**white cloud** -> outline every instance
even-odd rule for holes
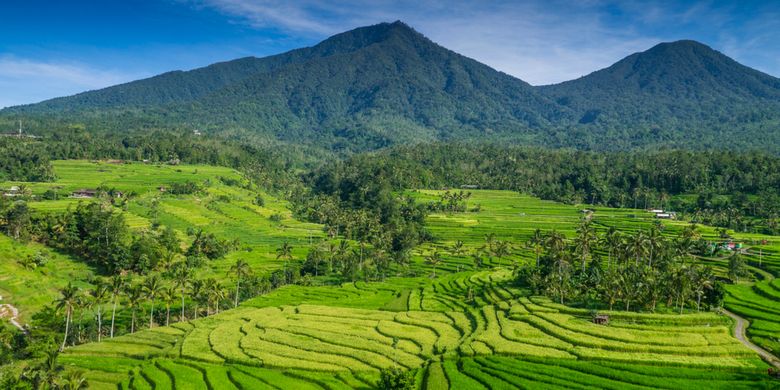
[[[39,101],[55,96],[63,96],[105,87],[132,80],[140,76],[112,70],[96,69],[86,65],[75,63],[44,62],[7,55],[0,55],[0,108],[15,105]]]

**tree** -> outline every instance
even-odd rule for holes
[[[540,263],[540,256],[544,247],[544,236],[540,228],[536,228],[531,238],[528,242],[528,246],[532,248],[535,255],[535,260],[537,268]]]
[[[177,291],[175,285],[171,285],[163,288],[160,293],[161,298],[165,304],[166,308],[166,326],[170,325],[170,310],[171,306],[177,297]]]
[[[58,361],[60,350],[52,349],[46,351],[44,359],[26,370],[22,374],[23,378],[31,384],[34,389],[57,389],[58,383],[63,367]]]
[[[245,260],[241,259],[237,259],[235,264],[230,267],[229,273],[234,275],[236,279],[236,289],[235,296],[234,307],[237,307],[239,302],[240,286],[241,280],[251,274],[251,269],[249,265]]]
[[[102,306],[109,292],[109,288],[102,280],[98,280],[96,283],[94,288],[90,290],[90,295],[93,301],[93,305],[97,308],[97,337],[99,343],[102,337]]]
[[[431,277],[434,278],[436,277],[436,268],[438,264],[442,261],[442,257],[438,251],[434,250],[432,253],[425,257],[426,263],[427,263],[433,267],[433,272]]]
[[[622,243],[622,236],[618,230],[611,226],[601,240],[601,245],[607,248],[608,255],[608,259],[607,270],[611,269],[613,256],[615,255],[616,250],[618,250]]]
[[[119,275],[114,275],[111,279],[110,283],[108,286],[111,294],[112,308],[110,336],[112,338],[114,337],[115,319],[116,310],[119,296],[122,294],[126,287],[126,281],[123,276]]]
[[[60,289],[61,297],[56,302],[56,308],[59,310],[64,308],[66,318],[64,335],[62,344],[61,345],[59,351],[63,351],[66,345],[69,334],[70,322],[71,322],[73,310],[77,303],[79,293],[79,289],[69,282],[67,286],[61,290]]]
[[[67,375],[59,380],[58,383],[59,388],[63,390],[81,390],[89,388],[89,384],[85,376],[83,371],[79,370],[72,370],[67,373]]]
[[[185,312],[185,291],[191,280],[191,272],[189,267],[185,263],[181,262],[174,267],[173,275],[173,279],[174,285],[180,289],[181,307],[180,321],[186,321]]]
[[[415,388],[414,371],[406,371],[398,367],[389,367],[381,370],[380,375],[380,379],[377,385],[379,389],[386,390],[411,390]]]
[[[162,289],[162,283],[160,279],[157,275],[153,275],[148,277],[145,281],[143,285],[143,290],[147,298],[150,302],[151,306],[150,314],[149,329],[152,329],[154,313],[155,301],[158,297]]]
[[[136,311],[140,305],[141,301],[143,297],[144,293],[143,287],[139,285],[133,285],[128,283],[125,294],[126,294],[128,307],[131,309],[131,333],[134,333],[135,329],[136,317]]]
[[[293,257],[292,252],[293,247],[286,241],[285,241],[282,246],[276,249],[277,256],[276,257],[277,260],[281,259],[285,259],[284,268],[288,267],[287,266],[287,260],[292,261]]]
[[[738,283],[740,278],[749,275],[746,263],[742,257],[739,252],[735,252],[729,259],[728,268],[728,277],[734,282]]]
[[[590,220],[583,220],[576,230],[575,245],[575,250],[580,254],[581,260],[582,270],[584,273],[585,269],[586,261],[590,253],[592,247],[598,238],[594,229],[591,224]]]
[[[6,213],[5,218],[8,233],[16,240],[18,240],[26,237],[31,225],[29,208],[24,201],[17,201],[10,207]]]
[[[501,263],[502,258],[511,254],[510,247],[509,243],[504,240],[499,240],[501,241],[496,241],[495,246],[494,253],[498,260],[499,267],[502,266],[502,261]]]

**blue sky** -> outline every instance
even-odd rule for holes
[[[353,28],[385,21],[402,20],[438,43],[536,85],[553,83],[575,78],[607,66],[632,53],[644,50],[660,42],[682,39],[699,40],[749,66],[778,77],[780,73],[780,1],[620,1],[598,0],[565,1],[551,0],[510,1],[419,0],[332,1],[312,0],[295,1],[233,0],[3,0],[0,9],[0,107],[34,102],[138,79],[171,70],[190,69],[213,63],[251,55],[259,57],[313,44],[333,34]]]

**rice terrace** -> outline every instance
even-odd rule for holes
[[[483,1],[349,2],[235,0],[112,2],[4,1],[3,15],[29,15],[0,22],[0,110],[0,389],[18,390],[476,389],[780,389],[780,86],[779,5],[772,2]]]

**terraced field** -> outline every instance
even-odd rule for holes
[[[731,311],[749,320],[751,325],[747,328],[747,334],[754,343],[780,357],[780,278],[772,280],[740,285],[730,286],[726,300],[726,307]]]
[[[554,229],[572,236],[586,206],[568,206],[503,191],[475,191],[468,204],[482,206],[479,212],[431,214],[428,224],[435,240],[416,249],[410,270],[426,277],[391,277],[382,282],[316,286],[290,285],[243,303],[239,308],[205,318],[66,349],[60,360],[66,367],[86,370],[91,388],[160,389],[311,389],[374,388],[382,368],[393,367],[415,370],[418,387],[426,389],[581,388],[773,388],[778,386],[765,375],[767,365],[731,335],[732,320],[714,313],[676,315],[604,311],[612,318],[609,327],[592,324],[589,310],[563,306],[514,287],[510,262],[531,262],[534,254],[523,246],[537,228]],[[58,184],[31,184],[34,195],[56,185],[62,191],[108,184],[135,194],[124,213],[132,228],[143,229],[155,218],[184,236],[188,228],[201,228],[222,238],[240,238],[242,249],[210,264],[204,273],[222,276],[237,256],[246,259],[254,271],[263,272],[280,267],[273,251],[285,241],[292,242],[296,259],[303,258],[309,242],[322,236],[322,226],[294,221],[285,202],[265,194],[265,206],[253,204],[255,193],[239,186],[225,184],[218,176],[240,180],[236,173],[222,168],[79,162],[55,162]],[[772,242],[763,247],[760,271],[753,248],[747,256],[758,281],[728,287],[727,307],[752,321],[747,334],[765,348],[778,351],[780,284],[770,279],[780,263]],[[28,291],[21,287],[40,281],[85,280],[94,272],[75,260],[57,254],[43,270],[21,270],[16,262],[0,261],[0,270],[20,277],[0,279],[0,291],[21,303],[24,312],[50,301],[54,290]],[[599,231],[614,226],[624,230],[645,229],[654,222],[647,212],[604,208],[595,211],[592,218]],[[484,268],[475,267],[469,254],[485,244],[485,234],[513,242],[512,254],[502,260],[485,258]],[[204,194],[179,196],[159,193],[157,187],[187,177],[209,182]],[[17,244],[0,236],[0,248],[11,257],[34,253],[41,246]],[[431,270],[422,257],[434,249],[445,254],[436,279],[428,278]],[[30,203],[39,211],[61,210],[78,201],[68,199]],[[437,199],[437,191],[410,191],[421,202]],[[685,222],[665,222],[667,235],[684,228]],[[724,259],[702,259],[724,274]],[[465,242],[462,254],[452,254],[449,249],[458,240]],[[716,238],[716,230],[703,226],[703,235]],[[737,239],[760,240],[760,235],[736,235]],[[109,181],[110,175],[122,175],[129,180]]]
[[[672,377],[666,388],[684,385],[703,388],[748,387],[764,383],[766,365],[731,335],[729,318],[712,313],[672,315],[613,312],[610,327],[591,324],[588,311],[555,304],[544,298],[518,296],[519,291],[507,286],[508,271],[453,274],[439,280],[421,279],[393,289],[394,280],[375,284],[351,284],[308,291],[309,301],[326,300],[332,304],[303,304],[272,306],[275,302],[300,300],[301,292],[310,289],[291,285],[235,309],[208,318],[68,349],[61,361],[88,370],[88,377],[94,388],[157,388],[369,388],[375,385],[381,368],[396,366],[419,370],[419,383],[426,388],[514,388],[516,383],[541,388],[590,386],[616,388],[648,386],[661,369]],[[474,301],[464,302],[463,293],[472,289]]]
[[[130,196],[126,209],[115,208],[122,213],[131,229],[147,229],[155,217],[163,226],[172,226],[186,243],[192,240],[186,236],[187,229],[201,229],[223,239],[238,239],[241,244],[240,250],[232,252],[225,257],[208,263],[201,276],[224,278],[229,267],[239,258],[246,260],[255,271],[262,273],[281,267],[282,261],[276,259],[275,249],[288,241],[293,247],[293,256],[297,259],[303,258],[308,250],[309,243],[323,236],[322,226],[299,221],[293,218],[286,202],[263,192],[265,203],[262,207],[253,203],[258,192],[244,188],[245,181],[238,172],[227,168],[196,165],[160,165],[137,163],[115,164],[110,162],[70,161],[53,161],[57,181],[50,183],[32,183],[10,182],[0,183],[0,188],[25,185],[38,200],[46,190],[55,189],[62,199],[31,201],[27,203],[36,212],[52,212],[63,211],[87,200],[68,197],[72,191],[85,188],[94,189],[103,186],[119,190]],[[57,254],[38,244],[19,244],[3,235],[0,239],[0,295],[3,299],[2,303],[11,303],[19,308],[23,319],[57,297],[57,289],[72,281],[81,287],[89,286],[88,280],[96,274],[81,261]],[[169,188],[173,183],[196,182],[204,187],[204,192],[193,195],[174,195],[159,191],[160,186]],[[52,259],[47,266],[32,270],[24,269],[17,260],[40,251],[47,253]],[[44,290],[33,286],[48,286]],[[153,204],[158,205],[153,212]],[[272,220],[271,215],[279,217]]]

